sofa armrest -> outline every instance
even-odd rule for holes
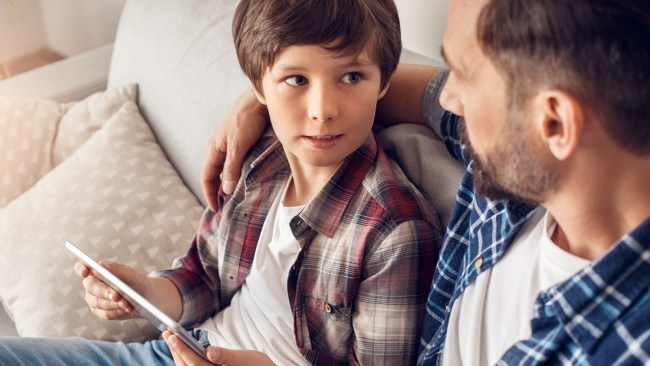
[[[109,44],[32,70],[17,75],[0,82],[0,97],[33,98],[47,99],[62,102],[66,102],[79,100],[97,91],[105,90],[113,46]]]

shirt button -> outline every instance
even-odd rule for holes
[[[325,310],[327,313],[331,313],[332,309],[330,305],[326,303],[325,306]]]
[[[445,312],[448,313],[450,312],[450,307],[447,305],[445,308]]]
[[[480,269],[483,263],[483,258],[481,257],[479,257],[475,260],[474,265],[477,270],[479,270]]]

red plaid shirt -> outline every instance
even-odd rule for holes
[[[430,205],[408,180],[394,162],[389,160],[372,135],[358,150],[351,154],[323,188],[290,223],[291,230],[303,249],[289,272],[288,291],[294,318],[295,341],[302,353],[312,364],[325,365],[343,364],[398,365],[413,364],[416,359],[424,308],[441,240],[438,220]],[[263,224],[275,196],[280,193],[291,172],[282,147],[276,137],[266,135],[250,153],[235,191],[232,195],[221,194],[220,210],[216,213],[206,210],[189,252],[175,263],[175,269],[159,273],[175,282],[181,294],[183,307],[180,323],[189,326],[196,326],[228,305],[249,274]]]

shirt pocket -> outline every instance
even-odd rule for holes
[[[306,299],[306,318],[313,347],[317,349],[322,348],[326,348],[335,355],[339,359],[345,359],[348,352],[350,342],[353,331],[352,320],[352,307],[328,301],[324,298],[308,297]]]

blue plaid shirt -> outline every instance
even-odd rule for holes
[[[532,337],[514,344],[503,356],[497,365],[650,365],[650,217],[640,226],[625,236],[603,256],[567,280],[540,293],[533,310]],[[511,245],[516,235],[536,207],[517,202],[488,200],[475,192],[472,179],[472,164],[459,137],[457,128],[459,117],[444,111],[438,101],[440,91],[447,77],[447,71],[440,71],[431,80],[425,94],[423,112],[428,125],[438,132],[452,155],[467,166],[445,236],[443,246],[429,296],[418,365],[435,365],[440,363],[446,336],[451,307],[464,289],[500,260]]]

